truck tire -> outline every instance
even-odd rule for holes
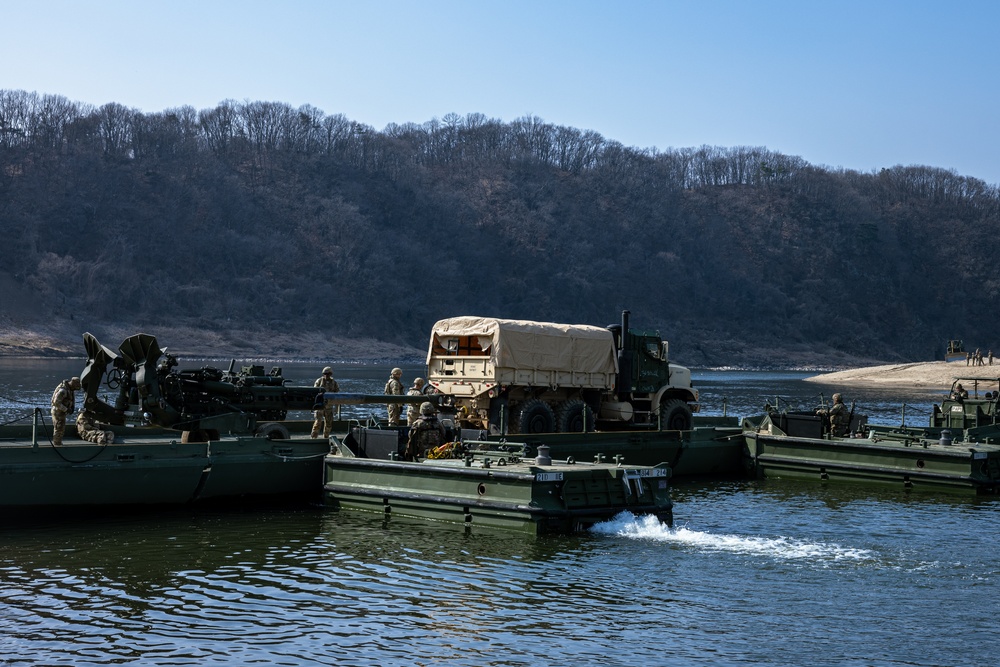
[[[690,407],[683,401],[679,399],[669,399],[660,405],[661,422],[663,430],[674,430],[683,431],[690,430],[692,426],[692,413]]]
[[[582,399],[572,399],[562,403],[559,407],[557,413],[558,432],[575,433],[583,432],[585,423],[587,432],[592,432],[595,427],[595,420],[593,410]]]
[[[517,423],[520,433],[547,433],[554,432],[556,423],[555,415],[551,407],[545,402],[539,399],[529,399],[523,403],[518,415]]]

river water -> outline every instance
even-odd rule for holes
[[[465,533],[461,527],[430,523],[295,507],[127,512],[0,522],[0,665],[574,665],[997,665],[996,600],[1000,598],[1000,505],[996,500],[778,482],[726,482],[675,485],[675,528],[625,515],[578,535],[531,538],[503,533]],[[812,408],[838,388],[803,382],[804,372],[695,371],[707,414],[757,414],[765,402]],[[46,404],[57,380],[79,373],[82,362],[0,359],[0,421],[8,421]],[[846,399],[880,423],[899,423],[905,401],[907,423],[923,423],[939,393],[844,389]],[[381,392],[388,367],[334,365],[343,391]],[[317,378],[320,365],[284,364],[286,376],[298,384]],[[421,369],[403,368],[407,381]]]

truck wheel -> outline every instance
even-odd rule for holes
[[[590,432],[594,430],[595,422],[593,411],[583,400],[577,399],[573,399],[563,402],[559,407],[557,414],[558,431],[562,432],[573,433],[579,433],[584,431],[584,424],[586,424],[586,431]]]
[[[555,415],[551,407],[541,399],[530,399],[522,404],[518,418],[519,433],[549,433],[555,431]]]
[[[679,399],[670,399],[660,405],[660,411],[662,419],[661,423],[664,430],[676,430],[683,431],[690,430],[692,426],[692,413],[690,407],[683,401]]]

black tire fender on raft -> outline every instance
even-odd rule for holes
[[[203,443],[211,441],[216,441],[220,439],[220,432],[216,429],[199,429],[192,431],[182,431],[181,441],[183,444],[192,443]]]
[[[286,426],[282,424],[273,422],[268,422],[260,425],[257,430],[257,435],[264,437],[269,440],[285,440],[290,439],[290,432]]]

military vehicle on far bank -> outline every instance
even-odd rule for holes
[[[427,356],[428,382],[444,396],[443,404],[453,406],[462,425],[487,429],[492,433],[541,433],[636,429],[689,430],[692,426],[692,413],[698,411],[698,393],[692,386],[690,369],[669,362],[668,345],[657,332],[640,331],[629,328],[629,311],[623,311],[621,324],[602,327],[476,317],[458,317],[440,320],[433,327]]]
[[[949,362],[967,360],[967,353],[964,348],[964,345],[962,340],[953,339],[948,341],[945,356],[945,361]]]

